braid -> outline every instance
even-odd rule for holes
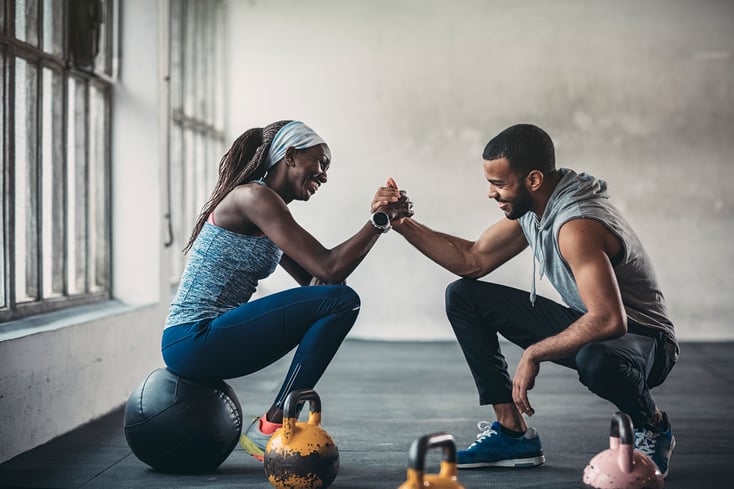
[[[252,128],[240,135],[221,159],[219,165],[217,182],[209,200],[205,204],[197,219],[191,235],[183,251],[186,254],[190,249],[209,216],[223,199],[228,194],[237,186],[263,177],[266,172],[265,164],[271,144],[277,133],[281,128],[291,121],[285,120],[273,123],[263,128]]]

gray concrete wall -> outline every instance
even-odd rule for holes
[[[229,134],[231,140],[247,128],[283,118],[304,119],[331,144],[334,159],[329,182],[310,203],[291,206],[298,219],[327,245],[336,245],[365,222],[373,190],[391,175],[410,193],[416,205],[416,218],[429,226],[472,239],[503,215],[487,197],[481,169],[481,150],[491,136],[517,122],[533,122],[545,128],[556,141],[558,165],[589,172],[608,181],[613,198],[639,232],[653,258],[681,339],[734,338],[732,288],[734,195],[731,191],[734,114],[734,3],[727,1],[580,1],[394,0],[302,2],[297,0],[231,1],[229,48],[231,65]],[[443,316],[443,289],[454,278],[429,262],[393,233],[385,236],[349,281],[362,295],[363,310],[353,335],[372,338],[449,338],[453,336]],[[531,279],[531,258],[527,252],[488,278],[527,289]],[[263,294],[294,284],[282,274],[263,283]],[[556,297],[545,280],[540,292]]]

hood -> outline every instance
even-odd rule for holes
[[[609,198],[606,181],[597,178],[586,173],[577,173],[572,169],[561,168],[557,171],[562,175],[561,179],[552,193],[547,204],[542,217],[538,223],[540,230],[546,230],[552,224],[559,213],[570,202],[578,203],[582,201],[591,200],[602,198],[605,199]]]
[[[533,251],[533,261],[530,300],[534,306],[536,295],[536,261],[540,266],[540,275],[538,279],[542,280],[544,273],[544,256],[540,252],[538,244],[542,236],[552,231],[552,227],[558,215],[571,204],[575,205],[581,202],[597,199],[606,199],[610,196],[607,191],[607,185],[605,181],[594,177],[586,173],[577,173],[571,169],[559,168],[558,170],[561,175],[561,179],[552,193],[546,205],[542,218],[531,212],[533,221],[536,228],[535,241],[532,245]]]

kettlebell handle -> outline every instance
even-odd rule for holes
[[[425,435],[415,440],[412,444],[409,453],[409,467],[414,470],[421,473],[425,471],[425,456],[428,449],[436,447],[443,447],[443,453],[442,462],[456,465],[456,450],[455,439],[450,433],[443,432],[436,433]]]
[[[301,389],[290,392],[286,398],[284,405],[284,418],[297,418],[297,410],[298,406],[306,401],[309,401],[309,409],[310,413],[321,413],[321,401],[319,396],[313,389]]]
[[[626,413],[620,412],[616,412],[613,416],[611,421],[610,438],[610,448],[618,450],[618,464],[621,470],[626,473],[631,473],[633,469],[633,458],[634,442],[633,438],[634,434],[631,418]]]
[[[302,389],[296,390],[289,393],[284,404],[283,435],[286,441],[290,440],[296,428],[296,423],[298,418],[297,407],[305,401],[309,401],[309,413],[308,424],[313,425],[320,426],[321,422],[321,403],[319,395],[313,389]]]
[[[621,412],[616,412],[613,416],[611,421],[610,438],[618,438],[620,443],[623,445],[633,445],[633,433],[634,433],[631,420],[628,414]]]

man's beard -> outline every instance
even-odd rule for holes
[[[533,197],[527,189],[525,185],[520,185],[517,197],[509,202],[511,207],[510,212],[505,214],[508,219],[513,220],[518,219],[533,208]]]

